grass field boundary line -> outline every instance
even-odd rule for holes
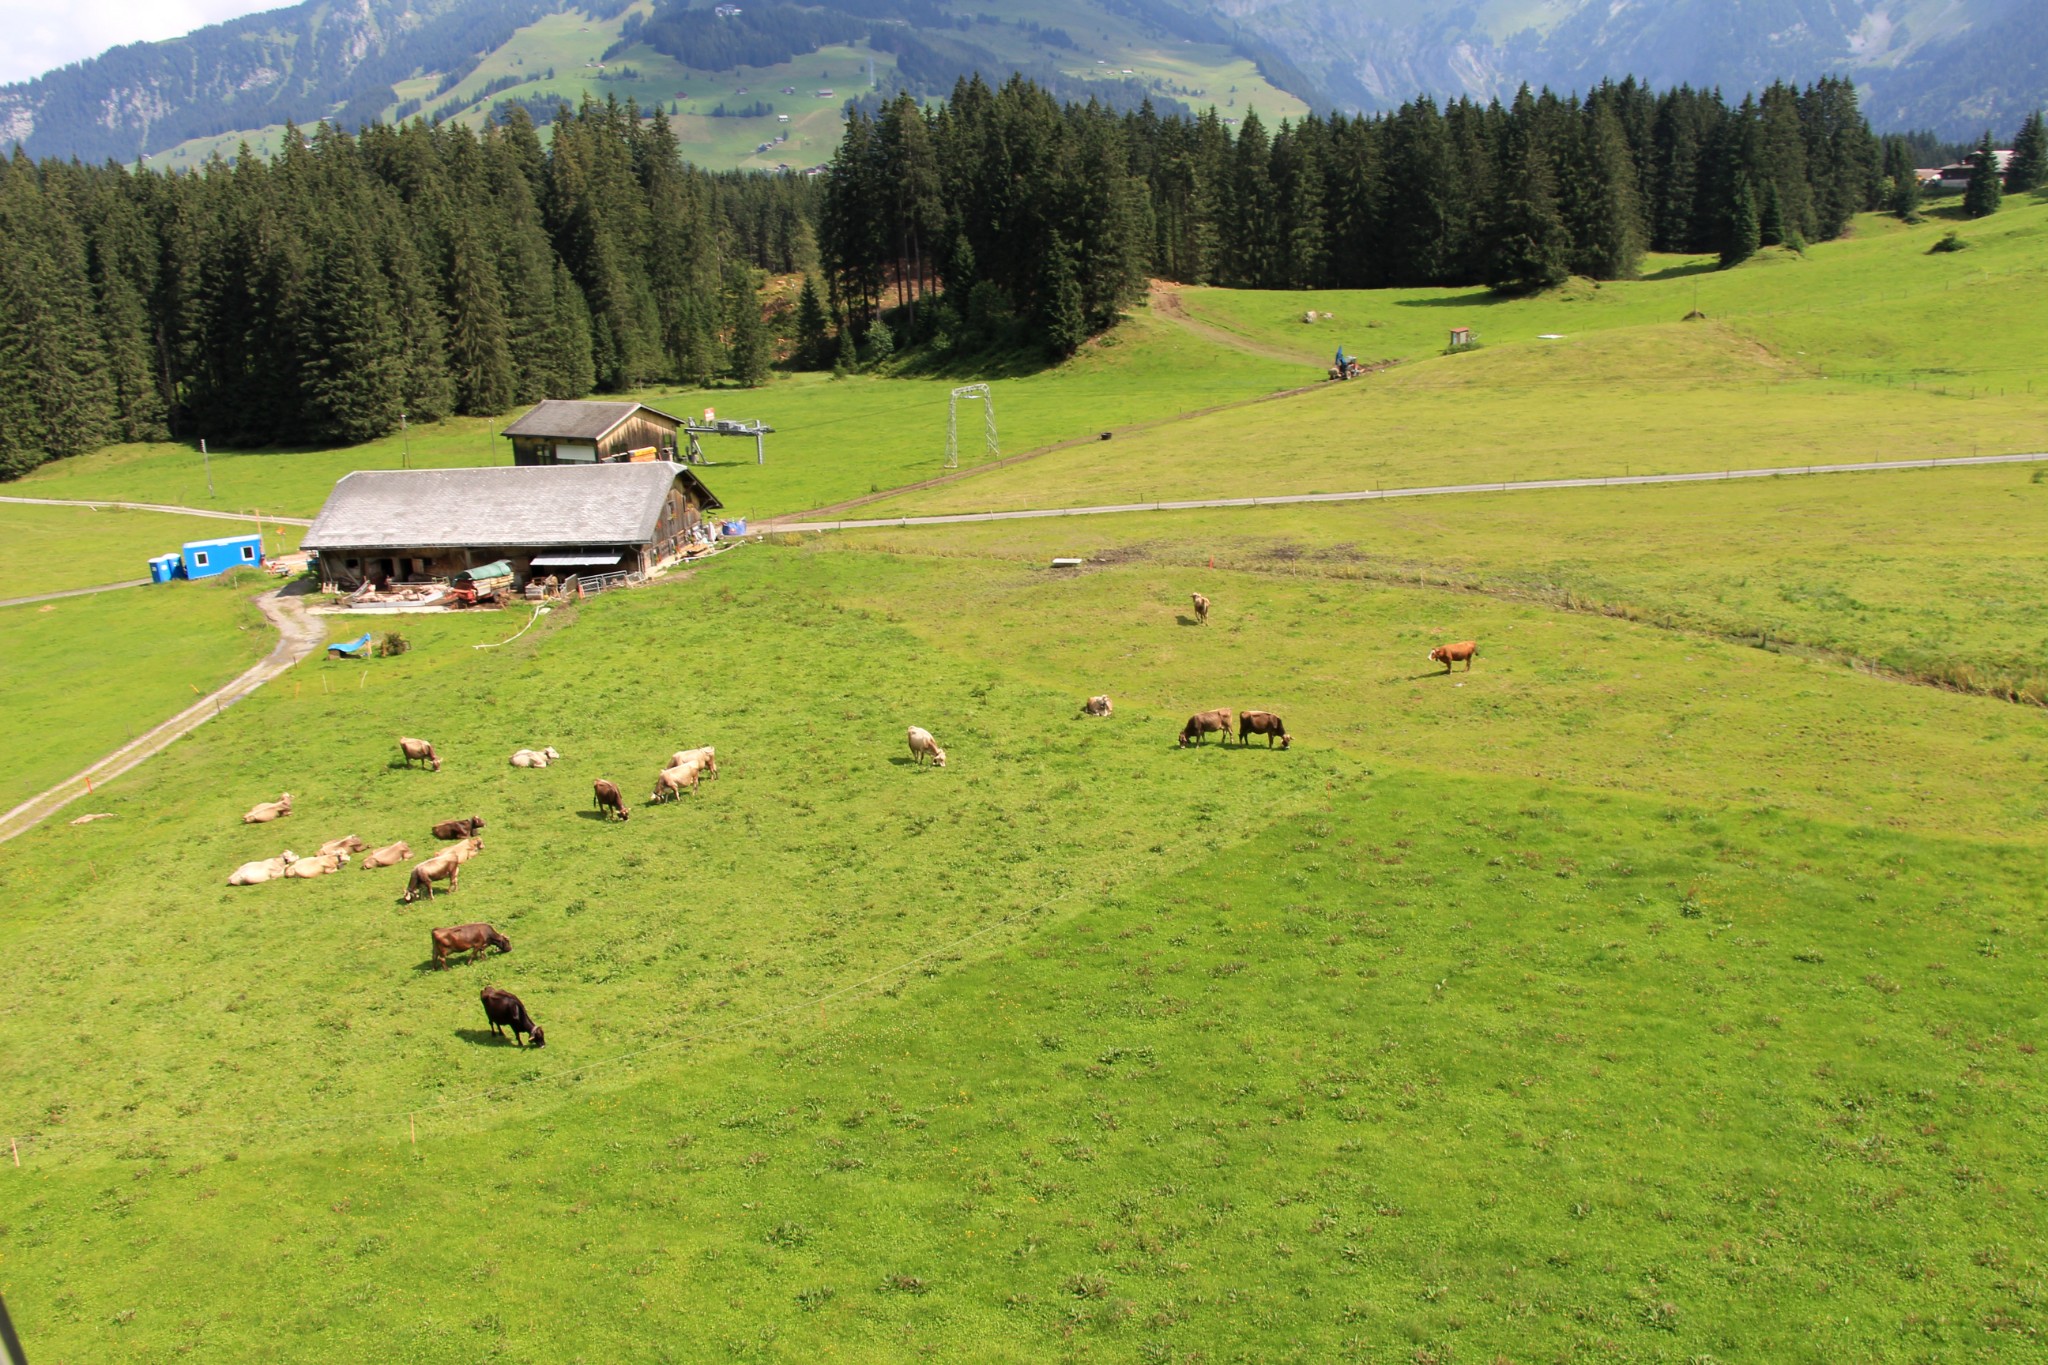
[[[113,508],[244,522],[257,522],[311,528],[313,519],[275,515],[194,508],[185,506],[107,500],[55,499],[0,495],[0,504],[12,504],[87,508],[93,510]]]
[[[1032,906],[1013,910],[993,921],[870,974],[814,996],[760,1012],[713,1029],[670,1038],[612,1056],[507,1081],[496,1082],[453,1097],[438,1097],[419,1106],[376,1111],[360,1111],[308,1118],[259,1119],[235,1124],[176,1124],[166,1128],[93,1129],[77,1133],[26,1132],[1,1134],[26,1146],[36,1143],[60,1145],[75,1137],[79,1147],[175,1136],[239,1134],[286,1129],[302,1130],[342,1124],[397,1123],[412,1117],[431,1118],[544,1082],[578,1081],[595,1072],[677,1049],[709,1043],[826,1005],[908,972],[933,959],[939,959],[1001,929],[1036,916],[1085,889],[1072,887]]]
[[[66,598],[90,595],[147,585],[152,581],[146,577],[90,587],[52,592],[0,600],[0,608],[24,605]]]
[[[325,626],[305,618],[296,601],[277,589],[258,596],[256,606],[279,634],[279,641],[265,658],[169,719],[162,722],[61,783],[0,814],[0,844],[20,835],[88,793],[88,783],[105,783],[129,771],[310,655],[325,640]]]
[[[1288,494],[1257,497],[1153,502],[811,522],[784,521],[761,528],[766,532],[809,532],[898,528],[1078,516],[1393,500],[1407,498],[1714,482],[1814,475],[2048,462],[2048,452],[1889,461],[1876,461],[1646,475],[1606,476],[1448,485],[1327,493]]]

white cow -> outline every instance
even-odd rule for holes
[[[541,750],[522,749],[514,753],[511,757],[512,766],[523,768],[546,768],[561,756],[551,745]]]
[[[946,766],[946,755],[929,731],[917,726],[909,726],[907,736],[910,753],[921,767],[928,758],[934,767],[942,768]]]
[[[227,883],[232,886],[259,885],[285,875],[288,868],[298,861],[297,855],[287,849],[280,857],[249,862],[237,868],[230,876]]]

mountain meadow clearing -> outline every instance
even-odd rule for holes
[[[358,665],[309,660],[129,774],[62,816],[0,846],[1,1115],[21,1165],[0,1164],[0,1289],[35,1361],[204,1360],[1972,1361],[2038,1358],[2047,1324],[2042,872],[2048,822],[2048,483],[2015,466],[767,535],[653,585],[526,618],[525,610],[407,618],[411,652]],[[1970,253],[1926,255],[1941,227],[1861,222],[1856,237],[1714,275],[1657,260],[1650,278],[1498,304],[1463,290],[1314,297],[1179,289],[1058,369],[993,383],[1006,454],[1118,432],[868,505],[888,516],[1480,480],[2038,451],[2048,394],[2031,392],[2048,205],[2028,201],[1969,229]],[[651,403],[773,421],[765,466],[712,447],[711,488],[756,518],[885,493],[941,474],[946,377],[779,380],[761,391],[647,395]],[[0,610],[0,643],[62,628],[63,692],[10,670],[9,749],[66,726],[81,760],[176,707],[133,682],[135,624],[89,631],[70,603],[228,603],[150,627],[227,646],[249,593],[188,583]],[[215,457],[225,505],[307,517],[347,468],[504,460],[477,420],[352,450]],[[404,906],[402,867],[231,889],[236,865],[346,835],[431,849],[433,822],[475,813],[487,822],[457,891]],[[165,444],[52,462],[8,493],[206,504],[195,453]],[[167,547],[154,519],[36,512],[45,537],[117,558]],[[1175,744],[1189,713],[1223,706],[1279,712],[1292,745]],[[476,999],[487,983],[517,992],[547,1032],[539,1051],[495,1038]],[[713,743],[720,775],[672,804],[647,803],[663,757]],[[437,971],[427,930],[480,919],[513,949]],[[1339,325],[1351,353],[1403,363],[1350,385],[1317,382]],[[1,560],[20,594],[59,574],[56,551]],[[946,747],[944,769],[915,766],[903,738],[915,723]],[[433,739],[441,772],[401,766],[398,735]],[[1433,645],[1479,640],[1471,672],[1429,664]],[[596,777],[625,790],[627,823],[590,809]],[[240,813],[287,790],[289,819],[246,827]],[[1480,329],[1478,352],[1438,355],[1449,324]],[[561,751],[546,770],[509,768],[517,747]]]

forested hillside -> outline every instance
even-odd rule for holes
[[[977,80],[962,83],[947,103],[921,108],[902,97],[873,120],[854,114],[832,169],[820,239],[838,294],[859,322],[899,305],[915,334],[979,343],[1023,326],[1063,353],[1109,323],[1148,273],[1191,283],[1273,288],[1348,288],[1482,283],[1505,289],[1543,288],[1578,274],[1606,280],[1634,275],[1645,250],[1711,252],[1737,262],[1764,245],[1795,245],[1839,236],[1855,213],[1885,202],[1884,149],[1859,112],[1853,85],[1830,78],[1801,90],[1778,84],[1731,107],[1718,93],[1682,88],[1659,94],[1634,81],[1600,85],[1582,100],[1523,90],[1510,107],[1418,99],[1385,116],[1307,118],[1271,132],[1252,114],[1234,131],[1215,115],[1165,117],[1148,108],[1121,117],[1097,104],[1059,106],[1044,92],[1014,79],[996,92]],[[920,298],[945,294],[918,322]]]
[[[357,138],[327,126],[288,138],[282,155],[175,177],[21,157],[0,164],[0,473],[119,440],[204,437],[221,444],[353,442],[453,412],[498,413],[517,403],[622,388],[659,376],[706,378],[729,365],[726,340],[741,342],[741,365],[766,364],[755,298],[755,268],[792,269],[811,260],[814,183],[798,178],[706,174],[683,163],[665,119],[592,102],[559,118],[547,146],[521,111],[478,135],[458,125],[372,126]]]

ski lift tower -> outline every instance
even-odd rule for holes
[[[684,463],[702,464],[706,462],[701,448],[700,437],[709,435],[714,436],[752,438],[756,446],[757,464],[765,464],[764,435],[774,433],[774,427],[760,421],[745,422],[716,418],[714,410],[707,408],[702,422],[686,419],[681,426],[687,440],[682,459]]]
[[[959,469],[958,407],[963,397],[971,401],[978,397],[982,403],[984,414],[986,454],[991,459],[999,458],[1000,451],[992,397],[988,383],[974,383],[953,389],[950,395],[945,468]]]

